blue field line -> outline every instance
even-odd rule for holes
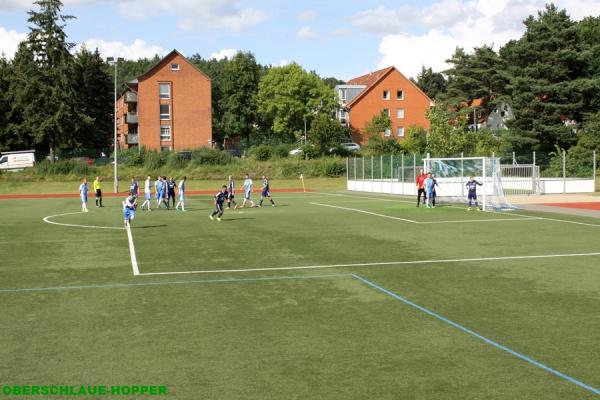
[[[0,294],[5,293],[14,293],[37,292],[53,291],[74,290],[91,289],[124,288],[175,285],[209,284],[216,283],[237,283],[248,282],[271,281],[294,280],[313,279],[317,279],[339,277],[351,277],[351,274],[327,274],[317,275],[295,276],[265,277],[224,279],[175,281],[135,283],[119,283],[107,284],[85,285],[62,286],[29,288],[0,288]]]
[[[369,280],[352,273],[352,277],[408,305],[464,332],[479,339],[488,344],[496,348],[506,352],[520,359],[574,384],[595,394],[600,396],[600,390],[578,380],[574,378],[520,353],[509,348],[481,335],[428,309],[417,304],[389,290],[384,288]]]

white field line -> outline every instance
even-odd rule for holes
[[[135,276],[140,275],[140,273],[137,261],[134,244],[129,223],[127,223],[126,229],[127,233],[131,260],[133,275]]]
[[[309,202],[309,204],[314,205],[344,210],[357,212],[371,215],[390,219],[398,220],[411,223],[419,223],[418,221],[397,217],[385,215],[358,209],[352,208],[343,207],[332,205],[313,202]]]
[[[49,220],[52,218],[61,216],[79,214],[84,213],[80,211],[81,212],[75,212],[59,214],[48,216],[43,218],[43,221],[47,223],[56,225],[72,227],[90,228],[99,229],[111,229],[122,230],[125,228],[119,227],[99,226],[89,225],[69,224],[56,222]]]
[[[595,224],[575,221],[553,218],[538,216],[534,216],[516,213],[512,212],[494,211],[485,211],[486,213],[495,214],[501,214],[522,217],[523,219],[528,218],[528,219],[545,220],[549,221],[567,223],[581,225],[585,226],[600,227],[600,224]],[[412,201],[400,200],[395,200],[387,198],[379,197],[368,196],[350,195],[344,194],[322,193],[323,194],[327,194],[331,196],[350,197],[360,199],[369,199],[383,201],[402,203],[413,203]],[[463,207],[449,205],[444,207],[462,209]],[[414,221],[417,223],[434,223],[432,222],[420,222]],[[461,222],[468,222],[466,221],[453,221],[458,223]],[[387,196],[393,196],[392,194]]]
[[[560,254],[517,256],[493,257],[472,258],[452,259],[434,259],[426,260],[404,261],[379,262],[373,263],[363,263],[341,264],[284,267],[237,269],[223,270],[207,270],[185,271],[159,272],[139,273],[140,276],[165,275],[200,274],[213,273],[229,273],[244,272],[267,271],[290,270],[319,269],[324,269],[350,267],[368,267],[379,266],[402,265],[414,265],[444,263],[458,263],[515,260],[541,259],[578,257],[600,256],[600,252],[594,252],[590,253],[578,253]]]
[[[524,217],[514,218],[483,219],[473,220],[454,220],[432,221],[420,222],[422,221],[417,221],[381,214],[353,208],[342,207],[333,205],[319,203],[313,202],[309,202],[309,204],[340,209],[350,211],[358,212],[386,218],[400,220],[405,222],[409,222],[417,224],[440,224],[461,223],[484,222],[492,222],[515,221],[528,221],[538,219],[537,217],[523,218]]]

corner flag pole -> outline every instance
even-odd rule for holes
[[[306,192],[304,179],[303,177],[303,173],[302,175],[301,173],[300,178],[302,185],[303,192]]]

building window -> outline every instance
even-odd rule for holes
[[[389,100],[390,98],[390,91],[388,90],[384,90],[383,93],[383,99],[385,100]]]
[[[171,70],[174,71],[179,71],[180,69],[180,65],[177,63],[172,63],[171,66]]]
[[[391,130],[390,128],[386,128],[384,132],[384,136],[387,137],[391,136]]]
[[[398,108],[397,111],[397,118],[401,119],[405,117],[404,109],[402,108]]]
[[[170,99],[170,84],[168,83],[160,83],[159,86],[159,98],[162,99]]]
[[[404,94],[402,90],[397,90],[397,100],[404,100]]]
[[[171,151],[171,146],[161,146],[161,152],[166,152]]]
[[[404,127],[398,127],[397,130],[397,136],[400,137],[404,137],[405,134]]]
[[[160,104],[160,120],[170,120],[170,105],[168,104]]]
[[[346,101],[346,90],[344,89],[340,89],[339,92],[339,96],[341,101],[344,102]]]
[[[383,113],[389,117],[390,117],[390,110],[386,108],[384,110],[383,108]]]
[[[171,139],[171,127],[169,126],[161,126],[160,129],[160,140],[163,141],[170,141]]]

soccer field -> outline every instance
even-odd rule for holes
[[[188,198],[188,212],[157,210],[150,212],[138,210],[129,235],[123,224],[120,198],[105,198],[106,208],[93,208],[93,197],[89,213],[80,213],[79,199],[0,200],[0,310],[0,385],[165,385],[170,399],[589,399],[600,398],[600,221],[590,218],[520,211],[505,213],[469,212],[463,207],[416,208],[412,199],[362,194],[320,192],[273,194],[278,206],[226,211],[222,221],[211,221],[212,201],[207,195]]]

